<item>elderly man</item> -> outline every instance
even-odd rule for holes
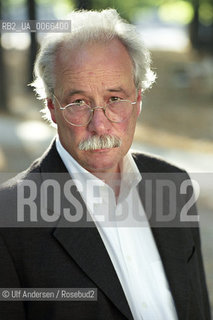
[[[58,135],[46,153],[26,171],[4,185],[1,191],[1,239],[0,284],[2,288],[58,288],[61,301],[55,296],[49,301],[28,301],[29,297],[10,302],[1,300],[1,320],[48,319],[100,319],[170,320],[174,319],[189,320],[208,320],[210,316],[205,279],[202,262],[198,224],[187,225],[180,222],[181,211],[191,195],[187,188],[186,194],[177,196],[174,204],[168,205],[168,195],[162,196],[166,204],[167,219],[160,219],[156,208],[146,204],[147,198],[154,199],[161,187],[150,189],[150,183],[156,182],[161,174],[169,174],[174,177],[172,186],[179,187],[181,182],[189,177],[185,172],[161,160],[142,154],[131,154],[129,150],[132,143],[137,119],[141,110],[142,92],[154,82],[155,76],[150,69],[150,58],[134,28],[120,18],[115,10],[108,9],[100,12],[90,11],[73,12],[70,17],[73,31],[69,34],[51,35],[43,43],[35,64],[35,80],[33,85],[41,98],[46,100],[45,117],[56,125]],[[96,290],[97,297],[93,301],[68,299],[66,294],[61,295],[62,288],[85,289]],[[196,218],[196,210],[193,204],[184,217]],[[13,290],[12,296],[20,299],[20,294]],[[168,219],[173,207],[175,215]],[[53,194],[48,193],[48,186],[54,190]],[[46,218],[47,225],[40,222]],[[6,300],[5,291],[2,300]],[[76,219],[80,211],[80,219]]]

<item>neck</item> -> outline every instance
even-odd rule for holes
[[[121,174],[120,170],[116,171],[118,172],[103,172],[99,173],[95,172],[90,172],[105,183],[109,185],[112,189],[114,192],[116,199],[118,198],[120,190]]]

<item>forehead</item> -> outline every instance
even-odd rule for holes
[[[60,87],[63,84],[63,91],[73,86],[77,89],[93,89],[101,88],[103,89],[113,85],[115,86],[134,87],[133,65],[132,61],[124,45],[119,40],[115,39],[105,44],[101,43],[94,43],[79,47],[77,47],[71,49],[65,46],[60,48],[56,57],[55,73],[56,75],[56,86]]]

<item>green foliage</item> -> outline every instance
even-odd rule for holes
[[[52,7],[54,12],[56,16],[56,17],[60,18],[67,15],[74,7],[73,1],[69,0],[59,0],[61,1],[55,0],[36,0],[36,3],[40,5],[48,5]]]
[[[213,24],[213,3],[204,2],[206,3],[201,3],[199,10],[200,21],[204,24],[207,25]]]
[[[159,16],[160,16],[162,20],[169,22],[176,22],[182,24],[186,24],[190,23],[193,17],[193,8],[192,4],[186,1],[174,1],[172,2],[170,1],[163,4],[159,7]]]
[[[124,19],[130,20],[131,17],[136,7],[137,8],[138,7],[138,3],[140,3],[140,0],[124,0],[126,1],[120,0],[101,0],[103,1],[97,0],[93,0],[91,1],[92,7],[91,9],[98,10],[109,8],[115,8]]]
[[[6,8],[6,7],[17,6],[24,4],[26,2],[23,0],[1,0],[2,4],[2,6]]]
[[[142,10],[146,10],[149,8],[159,8],[160,15],[164,20],[178,22],[185,24],[189,23],[192,19],[193,15],[194,7],[199,1],[200,7],[199,14],[202,22],[210,23],[213,19],[213,4],[212,0],[100,0],[91,0],[91,5],[92,9],[99,10],[111,7],[117,9],[120,15],[124,18],[130,21],[132,20],[134,16]]]
[[[111,7],[117,9],[120,15],[124,18],[130,21],[142,10],[146,10],[150,8],[159,8],[159,13],[161,17],[165,20],[169,19],[173,21],[184,23],[189,23],[193,16],[193,12],[195,5],[199,3],[199,11],[200,21],[205,24],[209,24],[213,23],[213,0],[90,0],[91,5],[92,9],[99,10]],[[35,0],[35,3],[41,5],[48,5],[52,7],[57,17],[65,15],[74,8],[76,8],[78,1],[76,0]],[[27,0],[0,0],[2,4],[2,7],[5,12],[12,7],[17,7],[27,5]],[[85,3],[89,3],[88,0],[85,0]]]

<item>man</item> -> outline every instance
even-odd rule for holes
[[[175,197],[175,202],[169,203],[168,193],[162,194],[166,215],[159,215],[159,196],[163,181],[170,186],[179,188],[183,181],[188,181],[188,175],[183,171],[163,161],[146,155],[129,153],[137,120],[141,110],[142,92],[152,84],[155,77],[150,68],[150,59],[133,26],[122,21],[115,10],[105,10],[101,12],[84,11],[71,13],[72,30],[70,34],[49,37],[42,46],[35,65],[36,78],[33,84],[41,98],[46,99],[48,111],[52,121],[57,127],[58,136],[44,155],[27,170],[1,188],[1,241],[0,284],[2,288],[86,288],[97,289],[97,299],[93,301],[58,300],[46,301],[1,301],[1,319],[136,319],[152,320],[181,319],[210,319],[207,292],[202,262],[199,233],[196,222],[196,210],[193,204],[183,216],[196,223],[188,224],[181,221],[182,210],[191,198],[191,187],[187,188],[187,193]]]

